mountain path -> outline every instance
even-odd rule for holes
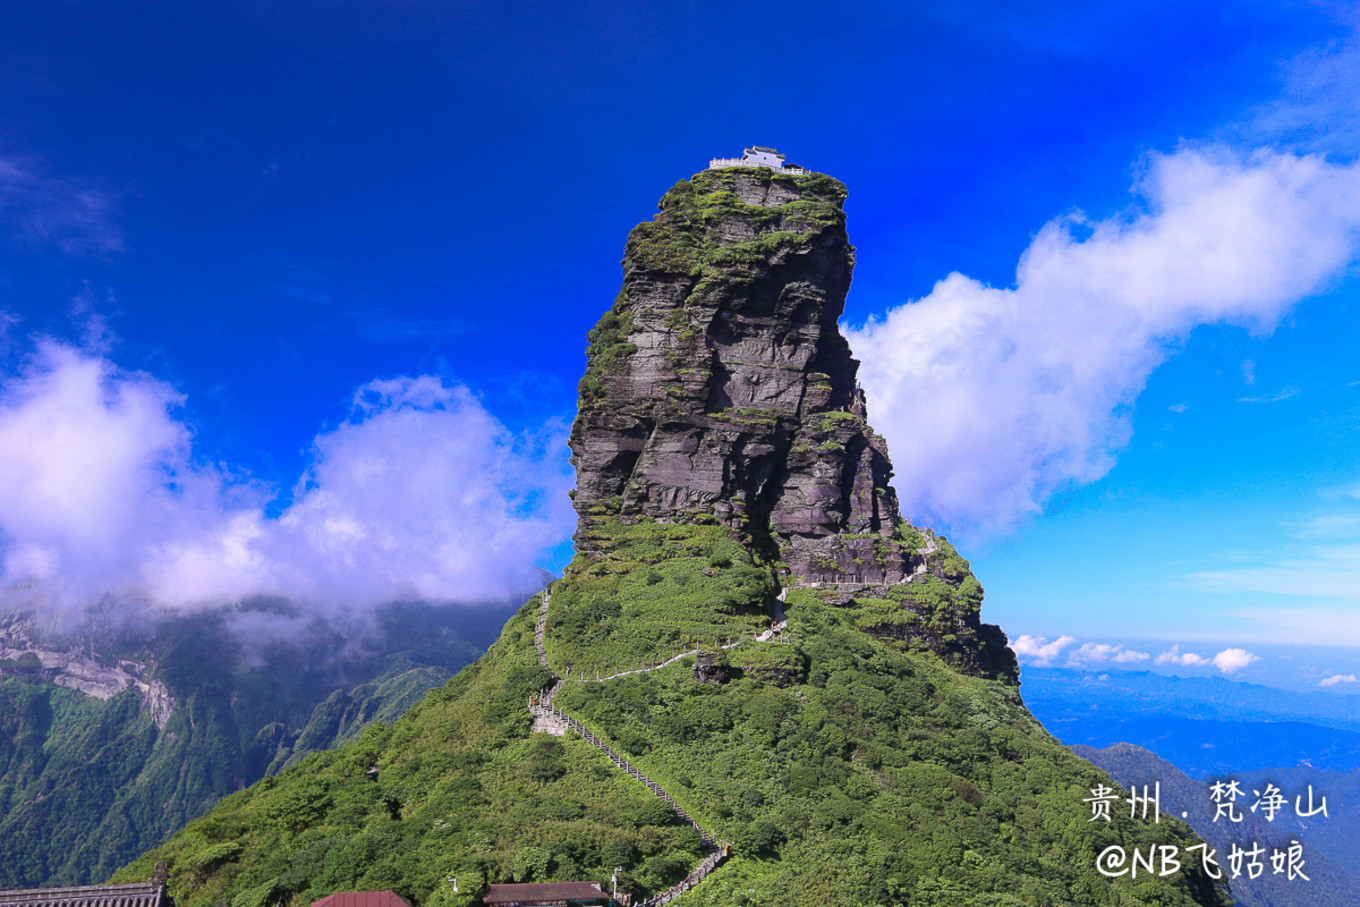
[[[685,650],[661,662],[605,676],[597,676],[593,682],[601,682],[627,676],[646,673],[664,668],[684,658],[698,654],[702,650],[697,648]],[[784,602],[788,589],[780,592],[775,604],[775,622],[770,628],[751,637],[755,642],[766,642],[780,636],[787,628],[788,624],[784,609]],[[540,660],[544,667],[548,667],[542,645],[542,632],[546,622],[546,605],[541,611],[539,621],[539,630],[536,634],[536,643],[539,647]],[[732,642],[721,646],[721,650],[731,650],[743,642],[746,637],[740,637]],[[588,678],[584,678],[586,682],[591,682]]]
[[[662,800],[684,821],[700,833],[703,848],[711,850],[683,880],[665,891],[638,903],[637,907],[661,907],[696,886],[728,857],[731,844],[710,834],[659,785],[636,768],[575,719],[555,706],[552,701],[567,679],[554,676],[555,683],[530,700],[529,709],[534,718],[533,730],[564,736],[567,729],[575,730],[583,739],[606,755],[615,766],[646,786],[652,794]],[[534,637],[541,666],[550,670],[543,643],[550,600],[550,590],[545,588]],[[754,638],[758,641],[769,641],[788,626],[782,609],[785,592],[781,592],[776,608],[776,625]],[[657,670],[699,650],[685,651],[657,665],[599,678],[600,681]],[[739,640],[723,647],[729,649],[738,644]]]

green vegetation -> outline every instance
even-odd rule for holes
[[[960,625],[960,615],[977,615],[982,599],[982,588],[972,576],[968,576],[957,588],[931,574],[919,581],[895,587],[889,591],[886,599],[866,598],[856,601],[860,607],[857,625],[867,633],[903,644],[893,647],[917,652],[938,651],[942,642],[946,647],[971,646],[977,642],[972,630]]]
[[[135,783],[154,749],[157,735],[149,716],[140,713],[136,693],[126,692],[104,703],[63,687],[11,678],[0,679],[0,836],[0,888],[23,887],[41,880],[70,878],[84,871],[106,874],[150,841],[137,841],[135,823],[149,817],[133,808],[120,817],[122,821],[100,821]],[[90,759],[97,754],[103,757],[96,765]]]
[[[550,680],[538,663],[531,639],[539,602],[537,596],[511,621],[489,654],[419,703],[392,726],[373,724],[357,739],[336,751],[311,755],[290,769],[223,800],[214,811],[117,875],[120,880],[145,878],[158,858],[170,861],[173,893],[187,907],[226,901],[236,907],[262,907],[282,900],[303,905],[333,891],[394,888],[428,906],[477,904],[474,894],[491,881],[603,878],[616,866],[625,866],[629,886],[659,889],[683,876],[700,857],[698,835],[635,782],[627,781],[600,754],[580,740],[530,737],[527,698]],[[443,880],[456,876],[461,895]],[[365,774],[375,763],[379,770],[376,781]]]
[[[817,414],[818,430],[825,432],[833,432],[842,427],[849,427],[862,430],[867,427],[863,418],[851,412],[833,410]]]
[[[618,743],[638,767],[669,790],[683,792],[688,807],[719,835],[737,843],[740,857],[683,903],[719,905],[796,903],[949,905],[1193,903],[1188,876],[1111,883],[1095,871],[1095,855],[1108,844],[1183,843],[1184,827],[1172,821],[1089,823],[1085,798],[1104,775],[1054,742],[1025,710],[1014,688],[957,674],[931,655],[900,653],[862,634],[857,606],[829,606],[807,591],[795,593],[788,608],[795,641],[751,646],[743,672],[722,687],[693,681],[687,664],[600,684],[567,685],[557,703]],[[778,660],[799,676],[760,678],[757,666]],[[742,664],[745,644],[732,652],[733,664]]]
[[[767,431],[775,428],[783,414],[779,410],[750,407],[736,407],[717,411],[709,413],[710,418],[720,421],[729,422],[736,426],[743,427],[756,427]]]
[[[602,317],[595,327],[588,332],[587,368],[578,388],[581,405],[585,407],[603,404],[605,396],[604,376],[616,368],[616,363],[635,353],[636,347],[626,339],[634,327],[626,291],[621,291],[616,298],[612,307]]]
[[[748,636],[767,619],[773,578],[722,526],[625,523],[609,517],[591,522],[600,557],[580,558],[554,587],[546,645],[555,670],[605,671],[673,652],[668,645],[699,637],[730,677],[724,684],[697,682],[691,657],[652,672],[602,682],[568,683],[556,700],[666,789],[700,821],[736,846],[736,857],[679,904],[957,905],[1222,903],[1220,895],[1189,863],[1177,875],[1110,881],[1095,871],[1095,856],[1107,845],[1189,844],[1178,821],[1091,823],[1084,797],[1106,777],[1050,738],[1024,708],[1013,686],[958,674],[935,655],[864,631],[890,613],[926,623],[981,596],[974,580],[955,589],[939,579],[909,586],[887,598],[837,604],[808,589],[788,596],[789,640],[758,643]],[[174,892],[184,907],[299,905],[334,891],[393,888],[423,906],[473,904],[485,885],[500,881],[603,879],[618,865],[626,891],[655,892],[681,878],[700,857],[698,835],[584,741],[529,735],[528,698],[551,681],[532,644],[538,597],[513,617],[491,652],[389,726],[376,724],[338,751],[315,755],[237,795],[119,874],[120,879],[142,878],[158,858],[170,862]],[[716,655],[717,640],[744,632],[749,638]]]
[[[414,607],[384,612],[367,642],[373,649],[338,659],[330,655],[341,648],[337,637],[307,635],[296,642],[258,642],[247,648],[218,616],[195,616],[166,621],[158,629],[154,648],[113,653],[156,665],[152,675],[167,685],[176,703],[162,730],[131,689],[104,702],[21,673],[38,659],[31,652],[11,661],[19,676],[0,678],[0,888],[96,882],[214,805],[222,796],[317,751],[354,738],[372,721],[393,721],[480,651],[448,626],[449,615]]]
[[[716,644],[741,635],[754,633],[767,624],[779,585],[771,566],[757,563],[748,549],[732,538],[731,529],[717,525],[663,524],[645,519],[629,525],[616,517],[589,520],[589,541],[603,555],[594,559],[579,559],[568,572],[569,582],[556,584],[549,614],[550,633],[544,642],[553,668],[561,675],[569,665],[574,673],[610,675],[645,662],[665,659],[698,644]]]
[[[12,673],[22,673],[35,672],[41,669],[41,661],[35,652],[23,652],[15,659],[0,659],[0,670]]]
[[[706,171],[676,185],[660,200],[661,213],[655,221],[642,223],[630,234],[625,255],[632,268],[700,281],[704,279],[730,281],[767,267],[773,253],[809,242],[827,228],[844,229],[845,216],[841,206],[847,194],[844,185],[822,174],[799,176],[758,169]],[[767,188],[785,184],[803,196],[782,205],[766,206],[744,202],[738,195],[738,181],[764,183]],[[746,239],[733,239],[722,232],[734,223],[743,224],[751,233]]]

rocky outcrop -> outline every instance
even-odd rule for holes
[[[578,468],[577,510],[586,518],[604,513],[688,521],[703,514],[754,536],[772,531],[792,572],[809,582],[899,582],[913,572],[913,551],[860,536],[891,540],[899,521],[886,445],[866,424],[864,400],[855,378],[858,366],[837,326],[851,278],[853,251],[845,237],[842,184],[822,175],[799,177],[758,169],[706,171],[666,193],[657,219],[632,231],[624,258],[624,289],[593,334],[580,411],[571,439]],[[588,529],[577,541],[590,546]]]
[[[708,652],[700,652],[697,657],[692,673],[695,680],[705,683],[723,684],[728,682],[731,677],[731,668],[726,659],[714,653]]]
[[[148,675],[147,664],[124,659],[112,660],[101,659],[79,648],[55,649],[46,647],[36,639],[35,625],[20,614],[0,615],[0,676],[18,676],[42,681],[69,688],[96,699],[106,701],[130,689],[136,690],[143,713],[149,713],[158,728],[164,728],[175,706],[174,698],[163,682]]]
[[[851,596],[941,574],[936,537],[913,527],[900,517],[886,444],[871,428],[856,374],[859,367],[837,325],[851,280],[853,253],[845,231],[844,186],[828,176],[743,168],[706,171],[674,186],[662,199],[658,216],[634,229],[625,248],[623,290],[589,337],[588,362],[570,442],[577,471],[578,551],[591,553],[602,521],[719,522],[784,566],[787,584],[824,586]],[[965,624],[980,630],[975,613],[959,616]]]

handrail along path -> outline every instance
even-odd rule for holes
[[[659,785],[631,764],[573,717],[557,708],[552,701],[567,679],[554,676],[554,683],[530,699],[529,709],[535,720],[533,728],[562,736],[568,728],[578,733],[582,739],[602,752],[615,766],[646,786],[650,792],[668,805],[681,819],[699,832],[703,848],[708,852],[696,867],[680,883],[639,903],[636,907],[660,907],[696,886],[728,858],[731,845],[708,832]],[[544,647],[544,641],[550,597],[550,588],[545,588],[533,638],[541,666],[551,671]],[[756,637],[757,641],[766,641],[774,637],[788,625],[783,615],[782,592],[776,613],[777,621],[774,627]],[[602,680],[660,669],[693,652],[687,651],[657,665],[613,675]]]

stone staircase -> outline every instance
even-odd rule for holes
[[[566,680],[556,677],[555,683],[530,700],[529,709],[534,718],[532,730],[564,736],[568,729],[575,731],[587,742],[602,752],[615,766],[646,786],[652,794],[667,804],[681,819],[699,832],[703,848],[708,852],[696,867],[677,885],[639,903],[636,907],[658,907],[671,901],[698,884],[729,856],[730,844],[709,833],[658,784],[649,778],[572,717],[555,707],[553,700]],[[549,592],[545,589],[535,632],[535,642],[541,665],[547,669],[548,663],[543,643],[549,602]]]
[[[665,802],[680,818],[699,832],[705,848],[716,846],[719,842],[692,818],[663,788],[631,764],[575,719],[551,705],[539,707],[541,712],[545,712],[566,727],[576,732],[586,741],[606,755],[616,766],[646,786],[656,796]]]
[[[563,715],[551,705],[553,698],[563,685],[563,680],[558,679],[553,686],[543,691],[531,700],[529,708],[533,718],[531,732],[542,732],[561,737],[565,735],[569,726],[563,719]]]
[[[656,907],[668,903],[697,885],[727,857],[727,849],[725,844],[721,849],[715,851],[706,856],[686,878],[671,888],[639,903],[638,907]]]

